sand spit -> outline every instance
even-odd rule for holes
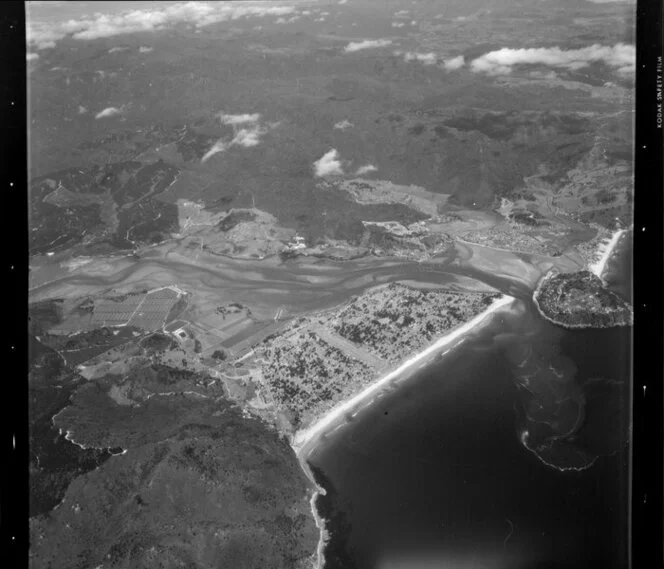
[[[329,412],[307,428],[296,432],[291,444],[298,455],[317,437],[327,431],[337,420],[341,419],[355,408],[382,388],[388,386],[389,382],[400,375],[410,370],[429,356],[439,351],[464,335],[484,321],[487,317],[511,304],[514,299],[510,296],[504,295],[491,304],[487,309],[464,324],[452,330],[390,372],[380,378],[353,397],[336,405]]]
[[[614,232],[610,238],[600,243],[596,252],[599,256],[597,260],[589,264],[588,268],[590,271],[601,279],[607,264],[612,254],[622,235],[626,233],[627,229],[622,229]]]
[[[364,407],[370,406],[378,392],[383,388],[402,383],[397,378],[407,372],[424,366],[427,362],[427,358],[439,352],[443,348],[460,339],[456,346],[461,345],[465,340],[463,336],[484,322],[493,314],[505,309],[516,300],[512,296],[503,295],[492,303],[487,309],[464,324],[452,330],[390,372],[380,378],[353,397],[338,404],[325,415],[307,428],[296,432],[291,444],[307,477],[315,487],[310,503],[315,522],[320,531],[320,536],[312,569],[324,569],[324,553],[325,545],[329,538],[329,532],[325,525],[325,520],[317,513],[316,500],[319,495],[326,495],[325,489],[318,484],[306,460],[320,436],[337,429],[342,425],[334,426],[335,422],[349,415],[354,418]],[[442,353],[447,354],[452,348],[452,346]],[[359,408],[363,401],[367,403]]]

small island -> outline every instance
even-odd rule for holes
[[[564,274],[553,272],[545,276],[540,282],[534,294],[534,301],[543,317],[555,324],[568,328],[602,328],[632,325],[633,315],[631,305],[619,296],[605,287],[601,279],[588,270]]]

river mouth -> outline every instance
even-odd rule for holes
[[[497,271],[487,265],[488,253],[480,248],[458,247],[464,255],[454,254],[420,263],[397,258],[365,258],[344,262],[303,258],[282,263],[272,258],[260,260],[237,260],[206,255],[193,259],[150,248],[150,258],[136,259],[125,256],[114,256],[95,259],[85,258],[59,262],[43,258],[35,265],[30,278],[30,302],[56,298],[66,298],[97,294],[113,289],[124,292],[175,284],[200,295],[217,296],[232,296],[250,305],[258,300],[265,305],[289,305],[292,313],[331,307],[375,285],[402,280],[416,281],[474,291],[478,285],[520,298],[528,297],[544,271],[539,265],[526,262],[516,255],[498,251],[501,270]]]
[[[560,330],[539,319],[531,304],[532,289],[549,262],[531,263],[515,254],[501,253],[501,271],[492,271],[491,255],[472,252],[464,258],[455,257],[432,263],[399,262],[389,259],[279,265],[273,262],[216,260],[215,264],[194,264],[173,256],[140,261],[117,260],[119,271],[86,271],[84,266],[34,290],[35,296],[51,297],[64,294],[177,283],[184,288],[219,299],[222,293],[235,301],[260,297],[263,303],[296,306],[303,312],[334,306],[374,285],[402,279],[462,288],[471,279],[516,298],[521,309],[514,314],[491,318],[491,323],[414,373],[406,382],[397,378],[366,406],[352,410],[300,460],[325,492],[314,497],[316,508],[332,537],[324,548],[325,568],[441,567],[451,563],[460,566],[534,567],[538,564],[561,568],[583,564],[619,568],[625,559],[624,519],[626,488],[624,433],[618,428],[607,445],[599,434],[604,424],[627,409],[622,390],[597,386],[624,383],[624,330],[603,338]],[[561,372],[560,353],[578,344],[582,353],[595,353],[588,361],[611,361],[609,368],[576,370],[560,382],[561,390],[553,395],[528,383],[532,367],[552,363],[551,380]],[[546,447],[561,433],[589,457],[588,467],[567,469],[563,449]],[[586,404],[587,418],[562,405],[567,399],[577,404],[593,397],[601,403]],[[536,430],[538,396],[545,401],[544,429]],[[611,414],[602,413],[603,401],[610,401]],[[609,535],[613,548],[604,548]],[[563,554],[575,562],[565,565]],[[558,352],[542,348],[554,344]],[[607,347],[615,359],[605,358]],[[592,526],[595,517],[603,521]]]

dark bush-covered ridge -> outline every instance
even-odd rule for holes
[[[595,327],[599,328],[632,325],[632,309],[629,303],[603,285],[602,280],[587,270],[574,273],[562,274],[544,278],[535,293],[534,298],[540,311],[546,318],[555,323],[568,328]]]

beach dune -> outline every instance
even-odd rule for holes
[[[588,265],[588,269],[594,274],[601,279],[604,272],[605,272],[607,263],[620,239],[626,231],[625,228],[614,232],[610,238],[600,243],[597,251],[598,259]]]
[[[418,364],[422,364],[429,356],[433,355],[454,342],[482,323],[491,315],[501,310],[504,310],[516,300],[512,296],[503,295],[492,303],[487,309],[467,322],[453,329],[430,345],[407,360],[396,368],[381,377],[351,398],[341,402],[332,408],[329,412],[309,426],[296,432],[291,442],[291,446],[303,461],[315,444],[316,439],[330,430],[338,420],[343,420],[345,416],[370,398],[375,397],[381,389],[388,386],[391,380],[410,371],[417,369]]]
[[[321,535],[315,554],[314,569],[322,569],[325,563],[324,552],[329,535],[325,522],[318,513],[316,507],[316,500],[319,495],[325,494],[325,490],[317,484],[306,458],[322,436],[339,427],[335,423],[346,420],[348,416],[354,417],[360,406],[368,406],[383,388],[393,385],[396,378],[418,369],[427,363],[427,358],[437,354],[445,347],[450,346],[445,353],[453,349],[450,345],[459,340],[457,345],[463,343],[463,336],[486,321],[490,316],[502,310],[508,310],[516,300],[511,296],[503,295],[492,303],[488,308],[464,324],[452,329],[433,343],[375,381],[350,399],[341,402],[307,428],[297,431],[290,443],[297,455],[304,472],[315,487],[311,497],[311,509]]]

